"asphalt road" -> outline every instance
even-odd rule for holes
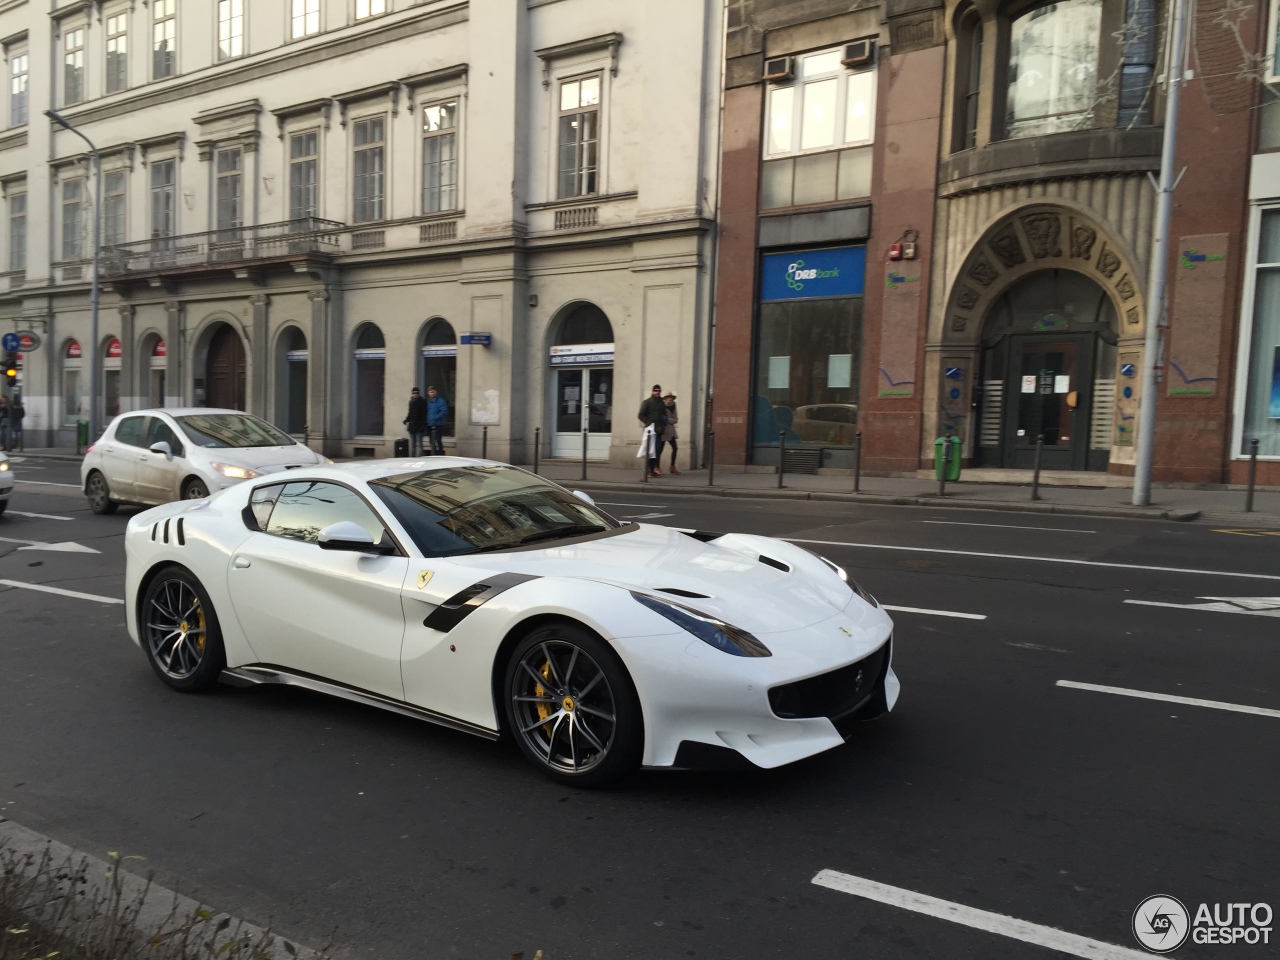
[[[935,612],[896,612],[895,666],[904,690],[893,716],[864,726],[844,747],[780,770],[735,774],[642,773],[609,792],[577,792],[551,785],[509,748],[301,691],[227,688],[194,698],[163,688],[125,635],[121,606],[0,585],[0,813],[83,850],[143,855],[161,882],[314,945],[333,937],[346,956],[497,959],[542,948],[548,960],[579,958],[1026,958],[1064,954],[812,883],[827,869],[1136,950],[1130,916],[1143,898],[1163,892],[1187,902],[1280,903],[1280,771],[1280,670],[1280,617],[1182,608],[1208,597],[1280,597],[1280,537],[1226,534],[1198,525],[801,502],[692,499],[658,492],[598,497],[613,514],[659,523],[796,538],[846,567],[885,604]],[[75,464],[17,463],[22,480],[0,532],[0,579],[111,597],[123,591],[121,535],[129,512],[94,518],[76,489]],[[1244,712],[1060,686],[1060,680],[1262,709]],[[1177,957],[1273,957],[1274,945],[1185,946]],[[70,541],[100,553],[40,548]]]

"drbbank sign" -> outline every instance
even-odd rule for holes
[[[825,299],[858,296],[863,295],[866,258],[865,246],[820,249],[767,255],[762,258],[761,302],[810,299]]]

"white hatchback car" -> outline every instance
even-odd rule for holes
[[[7,507],[14,485],[14,479],[10,461],[4,453],[0,452],[0,514],[3,514]]]
[[[241,411],[211,408],[178,408],[135,411],[117,416],[96,443],[87,449],[81,468],[82,488],[94,513],[111,514],[120,502],[160,504],[182,499],[200,499],[239,482],[290,469],[331,462],[267,422]]]

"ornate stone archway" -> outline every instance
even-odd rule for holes
[[[925,414],[932,413],[933,429],[926,431],[924,457],[930,457],[933,437],[949,433],[963,437],[967,455],[972,455],[974,382],[977,376],[984,324],[991,308],[1010,287],[1031,274],[1054,269],[1074,271],[1093,279],[1112,301],[1119,321],[1117,361],[1113,376],[1117,382],[1110,463],[1132,463],[1133,425],[1141,387],[1137,374],[1146,317],[1143,289],[1144,279],[1126,242],[1086,211],[1061,204],[1029,202],[1002,212],[979,237],[948,284],[943,315],[930,342]]]

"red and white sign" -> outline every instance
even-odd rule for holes
[[[165,358],[167,355],[167,349],[165,341],[162,339],[158,339],[153,347],[152,356],[156,358]]]
[[[38,349],[41,344],[40,336],[31,331],[19,331],[18,335],[20,339],[20,349],[24,352],[30,352]]]
[[[79,359],[82,355],[80,344],[75,339],[68,342],[65,353],[66,357],[70,359]]]
[[[113,338],[108,343],[106,353],[107,358],[120,358],[122,354],[122,346],[119,339]]]

